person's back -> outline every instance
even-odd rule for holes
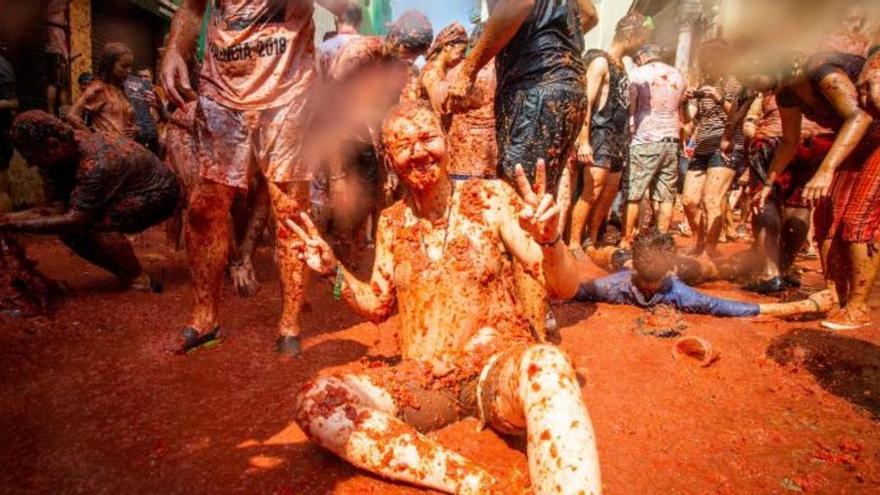
[[[175,174],[153,154],[145,148],[126,139],[102,133],[85,134],[78,132],[79,161],[68,201],[70,208],[113,223],[114,230],[134,233],[144,229],[167,217],[167,209],[173,211],[179,190],[178,180]],[[140,209],[134,210],[132,206],[151,201],[162,197],[161,203],[169,208],[158,208],[157,218],[151,218],[149,212]],[[137,215],[127,215],[127,211],[137,211]]]
[[[681,104],[686,86],[684,79],[680,71],[673,67],[660,61],[653,61],[635,69],[630,76],[630,81],[633,86],[636,100],[634,143],[655,143],[667,139],[679,139],[681,121],[680,114]]]
[[[562,0],[536,0],[531,14],[513,38],[499,54],[496,60],[499,91],[526,88],[541,84],[562,83],[581,83],[586,71],[580,56],[584,49],[583,35],[580,22],[579,12],[575,2]]]

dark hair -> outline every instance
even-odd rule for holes
[[[121,43],[112,42],[106,45],[98,61],[96,73],[97,78],[103,81],[109,81],[112,77],[113,69],[119,59],[128,54],[132,54],[131,50],[125,45]]]
[[[75,133],[73,127],[62,120],[41,110],[30,110],[19,115],[15,120],[11,129],[10,134],[13,143],[18,150],[39,150],[45,148],[48,139],[53,138],[62,142],[71,143],[75,141]]]
[[[90,83],[94,80],[94,75],[90,72],[84,72],[79,75],[77,81],[79,85],[86,85]]]
[[[645,16],[637,12],[630,12],[620,19],[617,24],[615,30],[615,39],[624,36],[631,36],[637,33],[647,33],[651,31],[651,24]]]
[[[360,6],[354,3],[349,3],[349,5],[347,6],[339,17],[339,21],[343,23],[355,26],[360,26],[362,22],[363,18],[362,10]]]
[[[423,52],[427,51],[433,41],[433,28],[429,20],[421,12],[410,10],[402,14],[400,18],[391,25],[386,36],[386,40],[392,44],[398,46],[402,46],[408,49],[418,52]]]
[[[633,267],[639,278],[647,282],[659,282],[670,272],[675,269],[675,241],[671,234],[664,234],[654,231],[639,235],[633,242]]]

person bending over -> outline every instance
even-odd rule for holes
[[[517,174],[526,206],[521,212],[514,206],[515,190],[498,195],[509,186],[502,181],[453,182],[447,174],[448,148],[439,119],[428,107],[409,102],[392,110],[384,124],[382,137],[390,162],[412,194],[383,212],[379,222],[375,262],[370,282],[362,282],[341,266],[308,217],[302,214],[301,226],[287,222],[306,244],[305,260],[311,268],[335,281],[335,292],[360,314],[378,322],[390,316],[396,305],[400,313],[402,362],[392,367],[367,367],[359,372],[323,377],[306,384],[296,397],[295,419],[313,441],[359,467],[384,477],[450,493],[490,493],[502,484],[482,467],[421,434],[473,415],[500,433],[527,435],[532,490],[538,494],[601,493],[601,482],[592,427],[572,365],[564,352],[551,345],[537,345],[514,297],[511,256],[536,269],[543,264],[551,293],[573,290],[557,286],[557,274],[573,269],[573,259],[561,241],[560,213],[542,187],[533,193],[521,167]],[[537,184],[545,185],[543,164],[536,167]]]
[[[77,131],[59,119],[41,111],[28,111],[16,119],[11,132],[13,144],[29,164],[38,167],[49,190],[48,195],[59,201],[54,205],[0,217],[0,232],[25,233],[56,235],[80,257],[116,275],[124,288],[159,292],[162,288],[144,272],[125,234],[139,233],[170,218],[176,210],[180,196],[180,186],[174,173],[149,151],[129,140],[104,133],[89,133]]]
[[[724,317],[746,317],[762,315],[775,316],[786,316],[825,312],[833,307],[833,298],[829,290],[820,292],[803,301],[778,304],[756,304],[710,296],[694,289],[681,280],[676,274],[676,259],[673,240],[670,234],[651,233],[637,237],[633,246],[632,268],[622,270],[605,278],[581,282],[574,298],[580,301],[589,301],[631,305],[646,308],[663,304],[671,306],[683,312]]]

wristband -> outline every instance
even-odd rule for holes
[[[333,289],[333,298],[338,301],[342,299],[342,288],[344,281],[344,276],[342,270],[341,264],[338,264],[336,270],[336,276],[335,283]]]
[[[553,247],[557,244],[562,240],[562,235],[560,232],[554,240],[548,243],[544,243],[538,242],[539,245],[545,248],[549,248]]]

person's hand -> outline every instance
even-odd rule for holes
[[[752,209],[755,215],[760,214],[766,206],[766,204],[773,190],[773,187],[765,185],[752,197]]]
[[[188,66],[183,58],[175,47],[171,46],[166,51],[160,69],[160,78],[168,96],[178,107],[183,108],[186,103],[185,99],[181,95],[181,91],[191,93],[190,78]]]
[[[156,109],[161,109],[161,103],[156,92],[154,90],[150,90],[145,93],[145,100],[148,105]]]
[[[803,195],[804,199],[814,205],[824,198],[830,195],[830,191],[833,180],[833,173],[827,170],[821,168],[812,179],[805,186]]]
[[[562,220],[562,213],[553,196],[546,193],[546,167],[543,160],[538,160],[535,187],[530,184],[521,165],[517,165],[515,175],[517,186],[525,204],[519,219],[523,230],[532,236],[536,242],[542,245],[549,245],[561,239]]]
[[[690,100],[695,98],[694,94],[696,90],[693,88],[689,88],[687,89],[686,89],[683,96],[685,100]]]
[[[300,221],[304,227],[302,227],[290,219],[285,220],[285,225],[290,229],[301,239],[304,244],[304,250],[299,256],[311,269],[318,273],[326,276],[332,274],[338,267],[339,263],[331,247],[321,236],[318,230],[310,218],[306,213],[300,213]]]
[[[720,104],[723,100],[723,96],[719,90],[715,87],[710,85],[706,85],[699,89],[706,97],[712,98],[715,102]]]
[[[577,161],[581,164],[585,166],[589,166],[594,164],[593,149],[589,141],[590,140],[580,140],[576,143],[577,147]]]
[[[259,291],[260,285],[256,277],[254,266],[250,259],[243,259],[230,263],[229,273],[236,291],[241,297],[250,297],[254,295]]]
[[[734,142],[729,138],[725,136],[722,139],[720,147],[720,151],[721,155],[724,160],[729,162],[731,158],[734,148]]]
[[[467,61],[462,62],[461,70],[460,70],[450,84],[447,97],[448,107],[453,110],[466,107],[474,87],[476,77],[476,73],[472,69]]]
[[[389,170],[385,179],[383,186],[383,193],[385,204],[389,205],[393,203],[393,199],[397,190],[399,186],[399,177],[393,171]]]

